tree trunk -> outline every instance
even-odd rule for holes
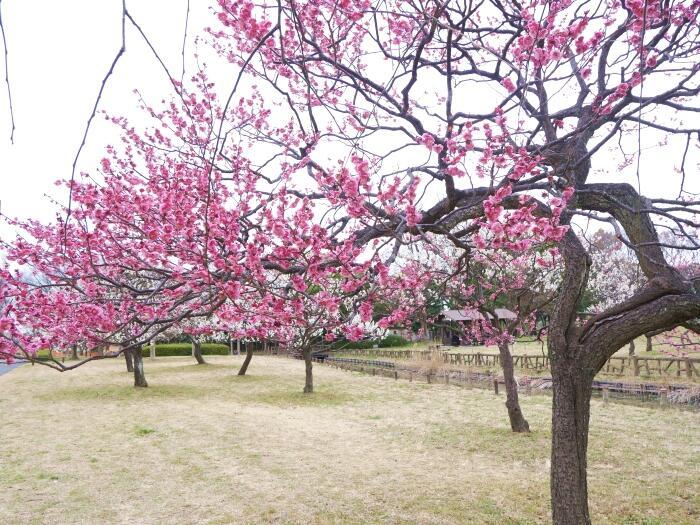
[[[244,376],[246,373],[248,367],[253,356],[253,345],[250,343],[246,343],[245,346],[246,352],[246,356],[244,361],[238,373],[239,376]]]
[[[302,352],[304,358],[305,364],[305,385],[302,393],[313,393],[313,371],[312,354],[310,348],[305,348]]]
[[[517,385],[514,375],[513,359],[507,342],[499,344],[499,351],[501,363],[503,371],[506,391],[506,403],[512,431],[517,432],[526,433],[530,432],[529,425],[522,412],[519,403]]]
[[[133,363],[134,383],[134,387],[149,387],[145,378],[143,362],[141,351],[139,348],[132,350]]]
[[[629,346],[629,354],[630,356],[634,356],[635,354],[635,345],[634,340],[631,340]]]
[[[73,360],[77,360],[79,359],[78,354],[78,346],[79,345],[75,344],[71,346],[71,359]]]
[[[127,371],[128,373],[134,372],[133,362],[131,352],[131,350],[125,350],[123,353],[126,361],[126,365]]]
[[[193,340],[193,355],[195,358],[197,362],[197,364],[206,364],[206,362],[203,357],[202,354],[201,344],[198,342],[194,342]]]
[[[587,448],[590,412],[590,402],[593,374],[583,372],[572,357],[555,359],[560,362],[552,364],[553,389],[551,466],[550,483],[553,524],[558,525],[590,525],[587,488]]]
[[[646,335],[646,351],[648,352],[652,352],[653,348],[652,341],[652,336],[648,335]]]

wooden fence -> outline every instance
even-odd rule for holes
[[[629,375],[646,377],[659,376],[670,376],[691,378],[700,376],[700,358],[649,357],[635,356],[624,357],[611,357],[602,368],[600,372],[611,375]],[[500,367],[500,355],[489,353],[469,353],[447,352],[439,349],[425,350],[402,350],[366,349],[361,350],[345,350],[343,354],[367,357],[421,360],[430,360],[437,354],[439,359],[448,364],[478,367]],[[549,357],[542,355],[513,355],[514,367],[526,370],[546,370],[550,368]]]
[[[324,359],[314,359],[319,363],[340,369],[396,379],[404,379],[465,386],[493,389],[495,394],[499,395],[499,385],[504,384],[504,380],[492,372],[469,371],[464,369],[454,369],[432,370],[400,365],[393,362],[348,358],[329,357]],[[700,407],[700,396],[697,389],[686,385],[673,385],[653,383],[636,383],[605,380],[593,380],[592,385],[593,391],[601,395],[605,403],[610,399],[628,399],[646,401],[656,400],[662,404],[677,404]],[[524,376],[520,381],[518,389],[526,394],[551,392],[552,382],[550,377],[533,376],[529,377]]]

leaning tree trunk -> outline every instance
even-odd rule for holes
[[[587,486],[587,450],[592,382],[596,372],[591,365],[584,361],[584,355],[595,350],[588,345],[585,350],[575,343],[580,335],[576,322],[576,313],[581,295],[585,289],[591,261],[573,230],[569,228],[561,244],[564,266],[563,278],[548,332],[548,346],[552,378],[552,435],[550,481],[552,516],[554,525],[590,525]]]
[[[134,372],[133,360],[132,357],[131,350],[125,350],[123,353],[125,358],[127,371],[128,373]]]
[[[201,344],[198,342],[193,341],[192,343],[193,347],[193,355],[195,358],[197,362],[197,364],[206,364],[206,362],[203,357],[202,355],[202,351]]]
[[[506,391],[506,404],[511,426],[512,432],[527,433],[530,431],[528,422],[524,417],[519,404],[517,384],[515,380],[514,371],[513,359],[507,342],[502,342],[499,346],[500,359],[503,371]]]
[[[246,356],[242,365],[238,373],[239,376],[243,376],[245,375],[251,360],[253,356],[253,345],[250,343],[246,343],[245,346],[246,352]]]
[[[550,484],[553,521],[554,525],[591,525],[588,507],[587,478],[587,450],[593,373],[582,373],[581,366],[574,358],[556,357],[556,353],[552,351],[553,359],[552,367],[553,387],[551,467]]]
[[[137,349],[132,350],[133,363],[134,385],[136,387],[148,387],[148,384],[145,378],[143,362],[142,354],[140,348],[135,348]]]
[[[302,393],[313,393],[313,372],[312,353],[310,348],[304,348],[302,352],[305,363],[305,385]]]
[[[652,341],[652,336],[648,335],[646,335],[646,352],[652,352],[653,348]]]

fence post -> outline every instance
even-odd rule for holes
[[[667,400],[668,390],[662,387],[659,391],[659,401],[660,405],[664,405],[665,404]]]
[[[493,383],[495,396],[499,394],[499,388],[498,379],[494,378]]]
[[[692,376],[692,367],[691,362],[689,358],[686,358],[685,360],[686,370],[686,374],[688,378],[691,378]]]
[[[397,380],[398,380],[398,371],[394,370],[394,379]]]
[[[632,360],[633,370],[634,376],[639,376],[640,373],[638,360],[637,356],[632,356]]]
[[[155,359],[156,357],[156,348],[155,341],[152,340],[150,343],[149,347],[150,349],[150,359]]]
[[[602,393],[603,395],[603,399],[604,403],[608,403],[609,399],[609,391],[608,387],[603,387]]]

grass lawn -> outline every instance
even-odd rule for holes
[[[367,355],[355,355],[350,352],[338,351],[332,355],[339,357],[346,357],[362,359],[376,359],[393,362],[400,366],[424,370],[428,368],[432,369],[453,370],[461,369],[473,372],[493,372],[502,377],[502,369],[498,366],[481,366],[444,363],[440,360],[430,359],[431,360],[396,358],[372,355],[372,349],[361,351]],[[634,376],[632,367],[628,364],[623,375],[604,372],[604,370],[597,374],[596,379],[614,381],[625,383],[652,383],[666,385],[683,385],[692,386],[700,384],[700,376],[694,374],[691,378],[687,377],[683,369],[679,377],[675,373],[674,367],[669,374],[661,375],[653,373],[647,376],[643,370],[641,376]],[[458,353],[473,354],[479,352],[483,354],[498,354],[497,346],[467,346],[453,347],[441,346],[439,350],[451,353]],[[519,341],[513,345],[512,350],[513,355],[543,355],[541,342]],[[549,369],[538,370],[516,367],[515,372],[516,377],[525,376],[552,376]],[[429,343],[417,343],[410,346],[387,348],[378,350],[428,350]],[[670,357],[660,352],[639,352],[635,355],[639,357]],[[615,354],[620,357],[624,357],[628,355],[627,350]],[[698,358],[700,354],[691,354],[691,357]],[[649,366],[653,370],[655,365]]]
[[[488,391],[365,376],[317,365],[315,369],[317,393],[303,396],[303,362],[280,358],[255,356],[246,378],[234,375],[241,357],[209,357],[210,365],[196,366],[190,358],[163,358],[145,363],[149,389],[134,389],[121,360],[93,363],[79,370],[62,374],[36,366],[23,366],[0,377],[0,524],[114,524],[238,524],[257,523],[324,524],[413,523],[526,524],[549,523],[550,396],[522,397],[523,410],[534,432],[525,436],[510,433],[502,397]],[[700,520],[700,413],[675,409],[593,401],[589,458],[589,491],[594,524],[692,524]]]
[[[667,358],[678,354],[674,349],[669,346],[663,336],[656,336],[652,339],[653,343],[653,348],[651,352],[646,352],[646,337],[643,336],[635,339],[635,355],[639,357],[658,357]],[[511,347],[511,351],[513,355],[519,355],[523,354],[532,355],[547,355],[546,339],[546,335],[542,341],[535,341],[528,337],[523,337],[516,341]],[[472,346],[461,346],[457,347],[443,346],[441,348],[450,352],[473,353],[479,352],[484,353],[498,354],[498,348],[494,345],[476,345]],[[396,350],[407,349],[423,350],[436,343],[421,342],[409,346],[392,348]],[[626,357],[630,354],[627,344],[613,355],[619,357]],[[686,351],[688,357],[696,358],[700,358],[700,351],[691,351],[696,349],[693,347]]]

